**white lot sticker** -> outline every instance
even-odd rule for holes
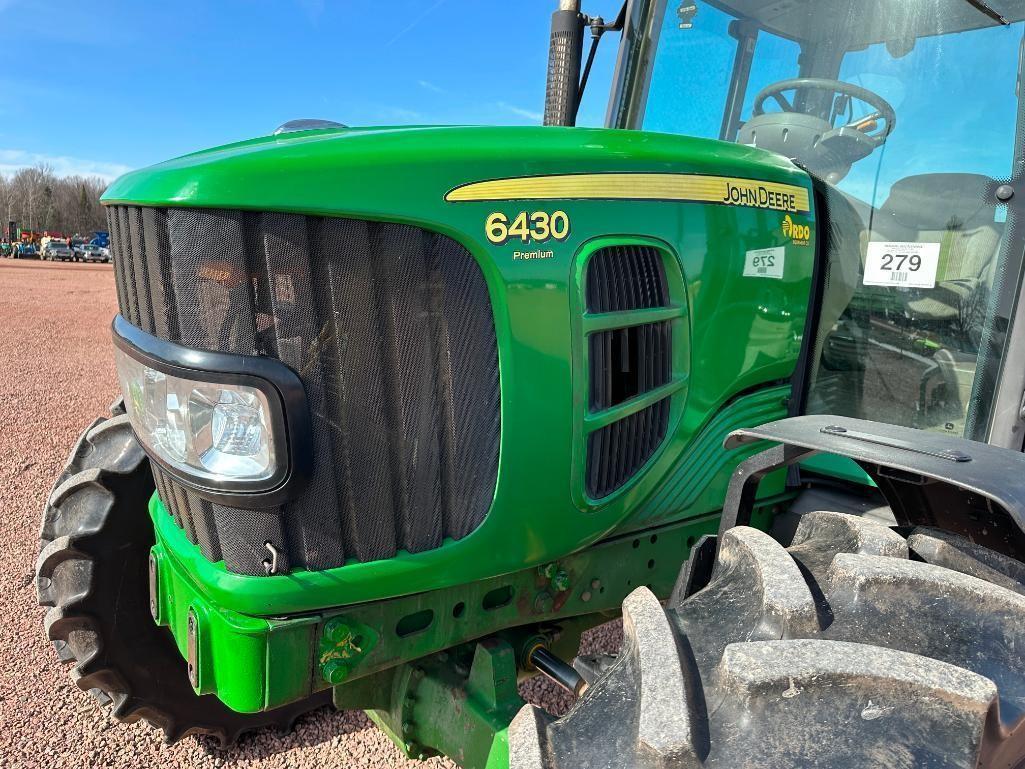
[[[863,281],[864,285],[931,288],[935,286],[937,269],[939,260],[940,244],[925,242],[869,242],[867,250]]]
[[[778,279],[783,279],[785,256],[785,247],[775,247],[748,251],[746,254],[743,275],[749,277],[762,277]]]

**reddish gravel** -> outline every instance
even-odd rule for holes
[[[6,565],[0,576],[0,767],[201,767],[218,766],[259,767],[453,767],[452,763],[438,758],[425,762],[408,762],[361,712],[339,713],[326,708],[300,719],[294,732],[286,737],[267,732],[245,736],[235,748],[222,751],[191,737],[167,747],[157,731],[143,724],[127,726],[113,721],[91,698],[73,685],[42,632],[42,611],[36,604],[33,581],[41,505],[81,429],[105,410],[117,393],[108,326],[117,309],[112,268],[108,265],[58,264],[0,259],[0,554]],[[555,713],[564,712],[572,701],[545,681],[535,679],[522,686],[523,696]],[[619,628],[614,623],[595,630],[584,641],[588,651],[615,651],[619,641]]]

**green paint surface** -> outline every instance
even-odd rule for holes
[[[680,566],[699,537],[716,532],[717,517],[706,516],[604,541],[552,563],[447,588],[286,617],[259,617],[228,610],[208,597],[187,566],[180,562],[160,538],[152,550],[157,569],[157,622],[171,629],[183,658],[188,658],[188,616],[196,616],[198,692],[216,694],[229,706],[244,713],[284,705],[334,684],[352,692],[366,679],[427,656],[506,630],[574,621],[590,626],[616,614],[624,598],[638,586],[645,585],[661,598],[669,597]],[[325,582],[315,598],[330,600],[330,586]],[[156,501],[150,512],[168,516]]]
[[[875,481],[854,461],[847,457],[820,452],[799,463],[802,468],[828,476],[855,483],[863,486],[876,487]]]
[[[782,211],[699,202],[583,199],[446,202],[444,195],[455,187],[476,181],[552,174],[657,173],[724,176],[811,188],[808,176],[781,158],[744,146],[669,135],[599,129],[422,127],[315,131],[253,140],[194,154],[126,175],[109,187],[105,202],[281,211],[402,222],[440,232],[462,243],[480,264],[491,294],[499,349],[502,421],[499,474],[491,511],[476,532],[434,550],[316,572],[300,571],[272,577],[239,575],[206,560],[186,538],[155,495],[149,506],[158,541],[160,623],[169,626],[185,656],[188,610],[193,606],[199,621],[199,691],[215,693],[229,706],[246,713],[279,705],[327,685],[316,659],[325,654],[377,671],[409,657],[387,639],[411,603],[424,601],[439,613],[461,594],[476,598],[478,586],[580,554],[613,537],[685,523],[712,532],[734,467],[759,447],[725,452],[721,443],[730,430],[785,417],[790,380],[802,345],[815,247],[795,244],[782,233]],[[655,320],[670,322],[674,340],[671,383],[600,413],[590,409],[588,333]],[[640,313],[590,314],[583,299],[587,260],[596,249],[613,244],[651,245],[660,250],[666,267],[672,306]],[[590,499],[584,486],[588,434],[664,396],[671,398],[668,435],[657,452],[625,486],[604,499]],[[491,243],[484,227],[489,215],[565,211],[571,228],[562,241]],[[781,247],[786,262],[781,279],[743,275],[747,251]],[[449,619],[407,641],[409,654],[430,654],[462,637]],[[323,647],[322,623],[335,616],[380,636],[372,648],[363,630],[335,647]],[[538,621],[528,608],[479,621],[479,633]],[[624,556],[615,579],[646,585],[650,559]],[[669,583],[688,552],[683,543],[658,557],[658,581]],[[791,214],[793,221],[815,231],[815,213]],[[550,250],[548,258],[523,260],[516,251]],[[583,594],[571,569],[567,576],[574,601]],[[764,495],[781,491],[779,478],[763,483]],[[569,605],[563,613],[579,615],[587,609]]]

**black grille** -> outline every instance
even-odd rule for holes
[[[591,257],[588,263],[586,283],[587,310],[593,313],[616,312],[667,306],[669,300],[663,260],[660,252],[655,248],[643,246],[614,246],[598,250]]]
[[[590,407],[593,413],[604,411],[668,384],[672,376],[672,330],[670,321],[655,322],[591,332],[589,339]],[[589,258],[585,276],[586,305],[589,313],[629,312],[669,306],[669,295],[663,253],[653,247],[618,245],[599,249]],[[591,433],[588,439],[586,478],[587,493],[594,499],[605,497],[623,486],[652,456],[666,436],[670,402],[667,395],[662,400]]]
[[[591,406],[596,410],[606,409],[668,383],[671,369],[670,324],[666,321],[593,333],[590,337],[591,381]]]
[[[412,226],[289,214],[177,208],[160,209],[121,206],[108,209],[120,306],[127,320],[160,337],[196,348],[278,358],[300,373],[313,414],[314,474],[300,497],[281,508],[243,509],[210,503],[157,471],[157,490],[175,520],[209,560],[224,560],[229,571],[262,575],[268,540],[284,553],[284,568],[323,569],[343,565],[348,558],[363,562],[440,547],[444,538],[461,539],[480,525],[489,510],[497,478],[500,405],[497,350],[491,305],[483,274],[471,254],[450,238]]]
[[[644,409],[593,432],[589,436],[587,473],[586,478],[588,495],[595,499],[607,496],[621,487],[650,459],[665,437],[668,425],[670,401],[665,398]]]

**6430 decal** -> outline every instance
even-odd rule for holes
[[[492,244],[501,245],[513,239],[524,243],[533,242],[545,242],[549,240],[563,241],[569,236],[571,227],[568,215],[562,209],[552,212],[542,211],[528,212],[522,211],[514,215],[511,220],[504,212],[494,212],[488,215],[485,224],[486,237]]]

